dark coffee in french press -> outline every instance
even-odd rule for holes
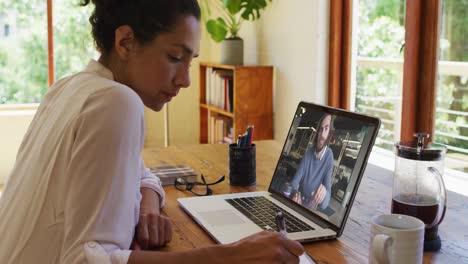
[[[441,247],[441,241],[438,235],[438,226],[444,218],[446,206],[446,191],[441,172],[443,172],[444,161],[444,157],[446,150],[444,146],[436,144],[424,144],[424,139],[429,137],[430,134],[416,133],[417,141],[413,142],[397,142],[394,149],[396,154],[394,179],[393,182],[392,213],[403,214],[417,217],[425,223],[425,234],[424,251],[438,251]]]

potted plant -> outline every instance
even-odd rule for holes
[[[203,16],[203,20],[206,26],[207,31],[215,42],[221,43],[221,63],[224,64],[243,65],[243,41],[238,34],[244,20],[253,21],[260,18],[260,11],[264,9],[271,0],[205,0],[202,6]],[[220,16],[215,18],[211,18],[211,7],[216,9]],[[212,5],[208,5],[209,1]]]

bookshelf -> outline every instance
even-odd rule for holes
[[[273,139],[273,66],[243,65],[227,65],[204,62],[200,62],[200,143],[225,143],[236,142],[238,134],[244,134],[246,129],[249,124],[253,124],[255,128],[254,133],[254,140]]]

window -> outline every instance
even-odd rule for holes
[[[386,1],[360,0],[358,8],[358,17],[355,30],[357,38],[355,42],[357,55],[354,60],[356,68],[352,83],[351,101],[351,109],[374,116],[379,117],[382,121],[380,130],[375,145],[392,151],[393,144],[400,138],[403,68],[403,45],[405,38],[405,1],[395,0]]]
[[[0,104],[12,104],[39,103],[48,88],[48,69],[54,69],[55,77],[60,78],[83,69],[94,53],[94,47],[91,36],[88,18],[91,13],[91,7],[82,7],[78,5],[79,1],[15,0],[1,1],[0,5],[3,15],[0,14],[0,23],[3,23],[4,37],[0,37]],[[53,8],[52,16],[53,26],[53,32],[48,32],[47,10],[48,6]],[[49,55],[48,42],[48,33],[54,36],[54,48]],[[55,65],[49,65],[48,56],[53,57]]]
[[[448,149],[447,160],[449,166],[453,168],[468,172],[468,43],[468,1],[454,0],[443,0],[442,4],[441,23],[439,49],[439,56],[438,73],[436,105],[435,128],[436,142],[441,143],[446,145]]]
[[[382,0],[378,1],[366,0],[337,0],[331,2],[330,31],[329,104],[336,107],[346,108],[380,117],[382,121],[382,127],[375,145],[390,150],[396,140],[413,140],[414,132],[429,132],[433,141],[447,145],[448,150],[446,167],[468,172],[468,50],[466,28],[468,28],[468,0],[410,0]],[[342,18],[341,26],[335,27],[334,20]],[[345,25],[352,24],[352,28]]]

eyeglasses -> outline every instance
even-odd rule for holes
[[[202,173],[201,178],[203,182],[189,182],[185,179],[179,177],[175,179],[174,184],[175,188],[182,191],[189,191],[199,196],[204,196],[211,195],[212,191],[209,187],[210,185],[214,185],[224,181],[225,177],[224,175],[221,177],[216,181],[212,183],[207,183]]]

